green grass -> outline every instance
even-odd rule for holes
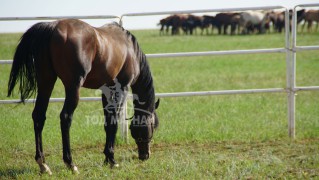
[[[158,114],[160,118],[160,127],[154,138],[151,158],[143,163],[137,159],[136,146],[131,138],[126,145],[118,135],[116,150],[116,158],[120,164],[120,168],[114,169],[103,166],[103,150],[105,135],[101,118],[91,121],[88,117],[102,117],[101,102],[81,102],[76,110],[71,130],[71,145],[75,162],[80,171],[80,175],[74,176],[65,167],[62,160],[62,148],[59,118],[59,114],[62,108],[63,103],[50,103],[47,115],[47,119],[43,134],[46,159],[53,173],[52,177],[38,175],[38,167],[34,159],[34,139],[31,115],[34,104],[20,105],[0,105],[0,179],[89,179],[99,179],[103,178],[116,179],[231,179],[317,179],[319,175],[319,96],[318,92],[299,92],[296,98],[296,140],[289,139],[287,129],[287,98],[285,93],[241,95],[168,98],[162,99]],[[286,67],[284,54],[256,54],[254,55],[238,55],[178,58],[149,59],[155,82],[156,93],[170,92],[197,91],[286,87]],[[133,31],[145,53],[200,51],[284,47],[284,34],[272,34],[245,36],[159,36],[157,31],[148,30],[146,31]],[[297,52],[297,86],[319,86],[319,51]],[[0,34],[0,59],[11,59],[16,45],[21,34]],[[0,99],[17,99],[18,95],[12,98],[6,98],[6,86],[11,65],[0,65]],[[318,33],[298,35],[298,45],[319,45]],[[62,83],[57,81],[52,97],[64,97]],[[93,90],[81,89],[81,96],[96,96],[97,92]]]

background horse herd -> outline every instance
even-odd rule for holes
[[[199,16],[191,14],[174,14],[160,20],[159,25],[161,26],[160,31],[160,35],[169,34],[169,30],[171,29],[171,35],[184,34],[188,34],[192,35],[196,31],[197,27],[201,29],[202,36],[206,30],[206,34],[213,34],[214,28],[217,28],[218,34],[226,34],[230,33],[231,35],[238,34],[244,34],[265,33],[274,32],[281,33],[285,26],[285,11],[246,11],[244,12],[236,12],[218,13],[214,16],[208,15]],[[316,31],[318,30],[319,16],[319,10],[307,10],[303,9],[298,11],[297,12],[297,23],[300,24],[304,21],[304,22],[301,28],[302,33],[306,24],[307,24],[307,31],[310,32],[311,31],[313,22],[316,22]],[[290,20],[292,15],[292,10],[289,10]],[[228,30],[230,26],[230,31]]]

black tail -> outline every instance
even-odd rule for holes
[[[49,45],[52,34],[55,28],[55,23],[51,23],[38,23],[34,25],[23,34],[17,47],[14,56],[13,63],[8,84],[8,97],[13,94],[13,90],[16,84],[20,81],[20,85],[19,89],[21,101],[22,102],[31,97],[37,90],[37,74],[35,66],[35,63],[43,56],[42,52],[48,52]]]

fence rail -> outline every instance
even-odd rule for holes
[[[295,52],[298,51],[305,51],[314,50],[318,50],[319,48],[319,46],[295,46],[291,49]]]
[[[255,89],[235,90],[231,90],[211,91],[204,91],[188,92],[184,92],[164,93],[156,93],[156,97],[160,98],[177,97],[183,97],[198,96],[202,96],[223,95],[227,95],[242,94],[246,94],[267,93],[282,93],[287,91],[286,89],[282,88],[269,88],[267,89]],[[0,100],[0,104],[12,104],[21,103],[21,100],[17,99],[15,100]],[[99,101],[102,99],[99,97],[82,97],[81,96],[80,101]],[[64,102],[65,98],[50,98],[50,102]],[[35,103],[35,99],[28,99],[24,101],[26,102],[24,103]],[[132,95],[128,95],[128,99],[132,99]],[[315,90],[315,87],[312,89]]]
[[[290,42],[289,21],[289,13],[288,9],[282,6],[251,7],[243,8],[212,9],[201,10],[177,11],[150,12],[144,13],[130,13],[119,16],[105,15],[107,16],[64,16],[42,17],[6,17],[0,18],[0,21],[31,20],[48,20],[66,18],[89,19],[119,18],[120,24],[123,24],[123,17],[148,16],[181,13],[194,13],[217,12],[242,11],[251,10],[262,10],[285,9],[285,46],[281,48],[255,49],[241,50],[210,51],[202,52],[185,52],[171,53],[151,54],[147,54],[147,58],[157,58],[180,57],[205,56],[224,55],[252,54],[259,53],[286,53],[286,88],[251,89],[233,90],[208,91],[186,92],[159,93],[155,96],[164,98],[169,97],[178,97],[201,96],[221,95],[240,94],[269,93],[287,93],[288,121],[288,133],[290,137],[295,138],[295,93],[301,91],[319,91],[319,86],[296,87],[296,52],[301,51],[318,50],[319,46],[315,45],[311,46],[297,46],[296,42],[297,34],[296,32],[297,28],[296,11],[297,7],[310,7],[319,6],[319,4],[306,4],[302,5],[298,5],[294,8],[292,18],[292,43]],[[127,141],[128,129],[127,122],[121,123],[121,133]],[[102,99],[99,97],[81,97],[80,101],[98,101]],[[0,100],[0,104],[6,104],[19,103],[21,100]],[[49,102],[63,102],[65,98],[51,98]],[[0,64],[11,64],[13,60],[0,60]],[[32,103],[36,101],[33,99],[28,99],[25,103]]]
[[[284,48],[273,48],[271,49],[260,49],[240,50],[231,50],[219,51],[215,51],[195,52],[186,52],[170,53],[166,53],[150,54],[146,54],[147,58],[160,58],[179,57],[184,57],[203,56],[223,55],[232,55],[247,54],[274,53],[286,53],[288,49]],[[12,64],[13,60],[0,60],[0,64]],[[307,49],[304,50],[312,50],[316,47],[311,47]]]
[[[13,21],[30,20],[49,20],[66,19],[70,18],[73,19],[120,19],[120,17],[112,15],[99,15],[95,16],[51,16],[33,17],[0,17],[0,21]]]
[[[150,16],[157,15],[176,14],[183,14],[200,13],[219,12],[225,12],[238,11],[257,10],[265,10],[282,9],[286,9],[285,7],[281,6],[265,6],[261,7],[251,7],[235,8],[217,9],[212,9],[194,10],[189,10],[173,11],[169,11],[151,12],[135,13],[131,13],[123,14],[121,17],[121,18],[127,16]]]

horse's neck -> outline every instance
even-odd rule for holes
[[[141,62],[141,70],[138,78],[135,83],[131,86],[132,88],[132,92],[136,98],[133,99],[134,107],[137,108],[142,109],[151,113],[154,111],[155,96],[155,92],[153,84],[153,80],[151,74],[149,66],[146,60],[142,60],[145,62]]]

